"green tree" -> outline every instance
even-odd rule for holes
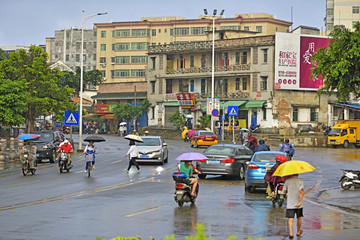
[[[5,53],[0,47],[0,61],[1,61],[7,58],[9,56],[6,54]]]
[[[348,29],[344,29],[336,28],[330,35],[330,40],[328,48],[318,49],[317,51],[312,57],[312,80],[321,77],[324,79],[324,87],[318,91],[319,95],[324,92],[328,93],[330,95],[335,92],[340,101],[344,101],[349,100],[352,94],[356,97],[360,97],[360,30],[359,32],[360,24],[359,22],[354,25],[355,32],[352,32]]]
[[[182,115],[178,112],[174,113],[169,116],[169,121],[175,126],[177,130],[181,130],[182,126],[183,127],[185,123],[185,121]]]
[[[18,107],[17,115],[13,115],[13,117],[16,121],[25,120],[19,116],[20,115],[28,120],[27,132],[33,132],[34,128],[34,122],[36,118],[41,115],[53,114],[58,119],[63,119],[63,114],[64,110],[73,110],[77,107],[71,104],[70,97],[73,90],[67,86],[61,88],[57,84],[61,73],[57,70],[51,70],[47,63],[47,53],[40,47],[32,45],[28,51],[21,49],[17,52],[13,52],[8,55],[10,56],[1,62],[2,68],[0,68],[0,73],[1,79],[5,79],[8,83],[12,81],[12,84],[1,84],[5,88],[1,91],[10,93],[13,91],[12,86],[18,86],[23,83],[23,87],[18,87],[18,94],[26,105],[26,109]],[[0,111],[0,116],[3,116],[4,112]],[[20,114],[20,110],[26,110]],[[5,117],[0,117],[1,119]]]
[[[199,123],[201,124],[202,128],[205,128],[210,126],[211,119],[211,115],[205,115],[201,116],[198,120]]]
[[[119,120],[120,121],[124,121],[122,120],[128,121],[132,120],[134,118],[139,118],[145,111],[146,113],[148,112],[151,105],[151,103],[147,100],[143,100],[140,106],[134,106],[128,103],[122,104],[116,103],[118,104],[113,108],[114,118]]]

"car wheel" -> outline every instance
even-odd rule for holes
[[[197,176],[201,179],[205,179],[207,175],[205,174],[200,174]]]
[[[239,175],[238,176],[239,180],[243,180],[245,177],[245,173],[244,166],[242,163],[239,170]]]
[[[56,157],[56,154],[54,149],[53,151],[52,149],[51,154],[49,159],[50,163],[54,163],[56,161],[54,161]]]
[[[348,141],[344,141],[343,147],[346,148],[350,147],[349,146],[349,142]]]

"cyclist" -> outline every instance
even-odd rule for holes
[[[95,148],[94,143],[93,141],[89,141],[89,144],[85,147],[84,151],[85,157],[85,159],[87,159],[85,168],[85,172],[87,172],[88,168],[88,161],[89,161],[87,157],[88,156],[90,157],[91,160],[91,156],[88,155],[90,155],[94,156],[92,158],[92,164],[94,169],[95,167],[95,158],[96,146]]]

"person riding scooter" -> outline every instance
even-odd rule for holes
[[[68,160],[67,165],[70,166],[71,166],[71,155],[73,151],[73,147],[72,146],[69,142],[68,140],[65,140],[60,146],[57,151],[57,152],[64,151],[68,156]]]
[[[33,145],[33,140],[27,140],[27,145],[24,146],[21,150],[22,153],[26,153],[25,152],[29,155],[30,159],[29,166],[30,164],[30,169],[36,169],[36,162],[37,158],[36,155],[37,147]]]
[[[265,151],[270,151],[270,147],[269,146],[265,144],[265,140],[261,139],[260,141],[259,139],[259,144],[256,148],[255,146],[254,152]]]
[[[286,153],[289,157],[289,159],[291,159],[295,153],[294,145],[289,143],[289,139],[285,139],[285,143],[284,144],[280,144],[280,149],[279,151]]]
[[[276,161],[275,165],[269,170],[268,169],[264,178],[265,183],[269,183],[270,189],[271,190],[269,195],[268,198],[270,198],[274,195],[275,187],[280,183],[284,183],[287,178],[289,178],[289,176],[281,177],[277,176],[273,176],[273,174],[279,166],[280,165],[288,160],[287,157],[282,155],[278,154],[275,159]]]
[[[182,161],[180,164],[180,172],[182,172],[186,174],[186,179],[185,183],[188,185],[192,185],[191,190],[191,195],[194,197],[196,197],[196,190],[198,183],[198,179],[193,177],[193,172],[192,161]]]

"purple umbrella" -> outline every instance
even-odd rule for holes
[[[181,161],[191,161],[204,160],[209,159],[206,156],[200,153],[196,152],[187,152],[189,153],[184,153],[177,157],[176,160]]]

